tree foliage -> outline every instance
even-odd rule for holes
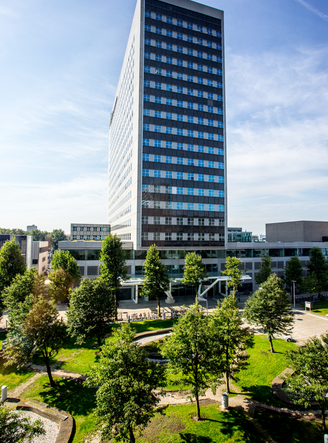
[[[268,279],[272,272],[271,267],[272,258],[267,255],[261,258],[261,266],[259,271],[255,276],[255,281],[257,285],[260,285]]]
[[[20,413],[3,405],[0,405],[0,443],[14,443],[31,441],[34,437],[46,434],[41,420],[39,419],[32,423],[30,419],[22,417]]]
[[[249,331],[243,325],[242,317],[236,304],[235,296],[233,294],[223,300],[214,311],[212,316],[209,319],[209,327],[212,337],[212,346],[214,354],[218,349],[221,360],[221,368],[225,375],[227,388],[227,392],[230,392],[229,379],[247,366],[247,362],[248,356],[245,349],[253,345],[253,334]]]
[[[185,314],[179,318],[178,322],[173,328],[173,334],[167,337],[161,350],[162,354],[169,359],[169,367],[173,372],[182,374],[182,378],[184,382],[191,385],[191,394],[196,399],[197,416],[201,420],[199,400],[200,395],[210,386],[214,389],[217,385],[221,383],[221,366],[220,344],[213,354],[213,341],[208,319],[204,314],[198,302],[195,305],[191,306]]]
[[[194,287],[196,292],[196,298],[198,298],[197,290],[199,286],[208,276],[205,270],[205,266],[202,260],[202,257],[194,252],[190,252],[186,254],[185,260],[184,275],[182,281],[183,284]]]
[[[142,429],[148,422],[153,415],[159,399],[153,391],[164,383],[164,368],[148,360],[147,353],[134,341],[135,335],[129,324],[123,324],[114,334],[114,340],[106,343],[101,350],[99,361],[92,370],[87,381],[88,386],[99,386],[96,397],[97,401],[96,414],[99,421],[102,425],[101,429],[102,437],[119,441],[135,442],[135,429]]]
[[[328,335],[327,333],[319,338],[315,337],[309,338],[302,347],[298,347],[286,353],[286,359],[290,368],[294,370],[294,374],[286,377],[286,392],[293,401],[306,407],[310,407],[313,400],[317,401],[322,413],[322,421],[324,430],[326,429],[325,424],[325,412],[328,407],[328,367],[327,363],[328,359]]]
[[[69,297],[70,289],[77,283],[80,278],[80,272],[78,264],[75,258],[71,255],[69,251],[61,250],[57,250],[54,254],[53,258],[51,262],[51,270],[49,274],[49,279],[51,283],[51,287],[57,301],[63,301]]]
[[[20,245],[14,239],[6,241],[0,250],[0,294],[5,287],[9,286],[14,278],[18,274],[23,274],[26,270],[26,266],[24,258],[20,250]]]
[[[293,313],[288,299],[288,295],[284,289],[282,281],[278,278],[276,274],[271,274],[265,283],[263,283],[261,288],[254,293],[247,301],[244,316],[249,323],[261,326],[265,334],[267,334],[270,342],[271,352],[274,352],[272,340],[275,334],[280,333],[287,333],[293,322]]]
[[[159,257],[159,253],[156,247],[156,245],[152,245],[147,252],[146,260],[143,265],[145,278],[143,285],[142,292],[144,296],[148,296],[149,298],[156,297],[157,301],[158,311],[158,316],[160,316],[160,295],[168,289],[170,281],[167,271],[166,267],[161,261]]]
[[[121,286],[121,281],[127,278],[126,256],[122,246],[122,240],[115,234],[110,234],[103,242],[100,257],[102,264],[100,267],[101,275],[110,287],[114,297],[115,311],[115,319],[117,319],[117,293]]]
[[[84,343],[88,337],[97,337],[99,347],[101,345],[101,341],[106,334],[110,332],[110,324],[114,318],[114,301],[107,284],[102,278],[96,278],[94,279],[83,279],[79,287],[72,291],[70,299],[70,304],[67,312],[67,316],[70,335],[76,338],[76,342],[80,344]]]
[[[240,280],[242,276],[242,272],[240,268],[241,264],[242,264],[242,260],[235,257],[231,257],[227,256],[226,261],[225,270],[221,272],[223,276],[224,275],[229,276],[230,278],[227,283],[229,287],[233,289],[233,295],[235,296],[237,289],[240,284]]]
[[[310,261],[308,265],[308,269],[310,274],[314,273],[318,281],[317,290],[319,293],[324,290],[328,290],[328,265],[327,261],[324,256],[321,249],[318,247],[313,247],[310,251]]]
[[[67,237],[65,233],[62,229],[55,229],[51,232],[50,236],[52,241],[52,248],[53,250],[57,250],[58,248],[58,242],[60,241],[67,240]]]
[[[314,293],[319,292],[321,287],[318,281],[316,274],[313,272],[310,274],[309,274],[303,279],[302,284],[302,290],[303,292],[307,292],[311,295]]]
[[[282,279],[284,283],[290,287],[292,287],[293,283],[291,282],[295,281],[297,285],[301,285],[303,280],[303,273],[302,264],[299,258],[295,256],[290,258],[287,262],[285,267],[284,268],[284,275]]]

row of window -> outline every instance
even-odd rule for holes
[[[197,188],[187,188],[181,187],[163,186],[157,185],[151,186],[143,184],[142,187],[143,192],[147,192],[162,193],[177,195],[193,195],[215,197],[224,197],[224,191],[222,190],[209,189]]]
[[[155,82],[148,80],[144,80],[144,87],[152,88],[158,90],[164,90],[168,92],[175,92],[179,94],[183,94],[200,98],[208,98],[212,100],[214,99],[214,93],[207,93],[201,90],[195,90],[192,88],[183,88],[182,86],[178,86],[159,82]],[[223,100],[223,96],[215,93],[215,100],[222,102]]]
[[[218,50],[222,50],[222,46],[220,43],[216,43],[210,40],[208,40],[201,38],[196,38],[182,33],[178,33],[168,29],[164,29],[160,27],[150,26],[152,25],[145,24],[145,31],[147,32],[151,32],[160,35],[166,35],[166,36],[171,38],[175,38],[182,41],[186,41],[210,48],[212,48]]]
[[[155,19],[159,21],[163,21],[167,23],[186,28],[191,30],[195,30],[199,32],[204,33],[208,35],[213,35],[218,37],[222,36],[220,31],[207,27],[205,27],[188,22],[182,21],[184,20],[174,18],[157,13],[146,10],[145,13],[145,17]]]
[[[96,240],[100,241],[105,239],[105,236],[96,236],[84,235],[73,235],[72,238],[74,240]]]
[[[215,81],[203,78],[199,76],[195,76],[183,74],[182,73],[173,71],[145,65],[144,68],[144,72],[147,73],[163,76],[170,78],[175,78],[179,80],[187,81],[218,88],[223,88],[223,83],[220,81]],[[223,74],[219,74],[220,70],[216,70],[219,76]]]
[[[224,212],[224,205],[220,204],[219,205],[215,204],[196,203],[188,202],[190,203],[180,202],[162,201],[142,200],[142,208],[157,209],[169,209],[197,211],[202,211],[202,212],[206,211],[213,212],[213,211],[220,212]]]
[[[145,123],[143,125],[143,130],[145,131],[159,133],[163,133],[172,135],[176,135],[196,138],[224,142],[224,136],[220,134],[209,133],[202,131],[196,131],[187,129],[171,127],[158,125],[152,125]]]
[[[161,54],[149,52],[145,52],[144,57],[146,59],[153,60],[183,67],[190,69],[194,69],[200,71],[207,72],[213,74],[222,75],[222,69],[213,68],[212,66],[204,66],[198,59],[198,63],[195,63],[188,61],[180,59],[172,58],[172,56],[162,56]],[[185,48],[179,46],[173,45],[166,43],[166,49],[170,49],[178,53],[184,53],[188,55],[194,55],[201,59],[206,59],[212,61],[222,62],[222,58],[207,53],[207,54],[200,51],[196,52],[188,48],[185,52],[183,49]]]
[[[204,218],[194,218],[190,217],[186,218],[180,217],[163,217],[153,216],[155,217],[147,216],[142,216],[142,224],[166,225],[177,225],[181,226],[185,225],[190,226],[212,226],[210,227],[217,226],[224,227],[224,219]]]
[[[212,154],[224,155],[224,151],[223,148],[217,148],[206,146],[174,142],[170,141],[159,140],[153,139],[143,139],[143,145],[151,147],[160,147],[170,149],[183,150],[191,152],[207,153]]]
[[[222,76],[222,70],[201,64],[195,64],[195,68],[197,71],[204,72],[215,75]],[[156,54],[146,53],[145,58],[149,60],[153,60],[161,62],[165,60],[164,59],[160,54]],[[194,82],[194,76],[190,75],[183,77],[183,74],[174,72],[176,74],[176,78],[182,80],[184,79],[190,82]],[[205,83],[201,77],[197,77],[197,83],[202,84],[206,84],[209,86],[215,86],[215,82],[212,80],[207,80],[207,83]],[[173,78],[173,71],[171,70],[165,70],[166,77]],[[183,62],[184,61],[180,60],[181,63],[176,66],[183,66]],[[160,69],[155,67],[155,73],[158,75],[157,71]],[[189,62],[185,62],[187,68]],[[168,59],[168,57],[165,58]]]
[[[143,158],[142,156],[143,161],[149,161],[170,164],[175,164],[182,165],[195,166],[202,167],[223,169],[223,162],[217,162],[208,160],[189,158],[170,156],[164,156],[156,154],[155,155],[146,153],[143,153]]]
[[[224,178],[222,176],[218,176],[203,174],[186,173],[177,171],[151,170],[153,169],[142,169],[142,176],[145,177],[166,178],[170,179],[185,180],[215,183],[223,183]],[[223,163],[221,164],[219,163],[220,167],[217,169],[224,169]]]
[[[153,103],[162,104],[193,110],[197,110],[202,112],[215,113],[219,115],[223,115],[223,109],[218,107],[211,106],[198,103],[190,102],[168,98],[165,98],[160,96],[156,96],[144,94],[144,101]]]
[[[215,233],[184,233],[180,232],[176,233],[167,232],[163,233],[154,233],[142,232],[142,240],[147,241],[147,240],[162,241],[224,241],[224,235]]]
[[[93,226],[89,227],[81,226],[73,226],[72,229],[72,231],[95,231],[106,232],[110,232],[110,227],[97,227]]]

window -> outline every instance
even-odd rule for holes
[[[207,85],[209,86],[213,86],[213,81],[208,79],[207,81]]]
[[[215,239],[215,234],[213,233],[209,233],[209,241],[214,241]]]
[[[202,32],[203,32],[203,30],[202,26],[198,25],[197,26],[197,31]]]
[[[203,65],[201,64],[197,64],[197,68],[199,71],[203,71]]]
[[[208,161],[208,167],[210,168],[214,168],[215,166],[214,165],[214,161]]]
[[[177,73],[177,79],[179,80],[183,80],[183,74],[181,73]]]
[[[204,218],[199,218],[198,221],[198,225],[200,226],[204,226],[205,225],[205,221]]]
[[[150,102],[150,95],[144,94],[144,101],[149,102]]]
[[[177,46],[177,52],[179,53],[183,53],[183,47],[181,46]]]
[[[187,119],[188,123],[193,123],[193,116],[188,116]]]
[[[162,84],[159,82],[155,82],[155,89],[161,89],[162,88]]]
[[[154,170],[154,177],[159,178],[161,177],[161,170]]]
[[[150,110],[148,109],[143,109],[143,115],[146,116],[150,116]]]
[[[182,241],[183,239],[183,233],[179,232],[178,234],[177,232],[176,240],[178,241]]]
[[[171,23],[172,25],[173,21],[172,17],[166,17],[166,21],[167,23]]]
[[[161,97],[157,96],[155,96],[155,103],[161,103]]]
[[[203,104],[198,104],[198,111],[203,111],[204,109]]]
[[[207,60],[208,60],[212,61],[213,59],[213,58],[212,54],[207,54]]]
[[[210,197],[214,197],[215,195],[214,194],[214,190],[213,189],[209,189],[208,192],[208,196]]]
[[[143,169],[142,172],[142,176],[147,177],[149,177],[149,169]]]
[[[183,136],[183,129],[181,128],[177,128],[177,135],[179,135]]]
[[[208,93],[207,95],[208,99],[214,100],[213,99],[213,93]]]
[[[190,166],[194,166],[194,159],[190,158],[188,158],[188,165]]]
[[[166,163],[172,164],[172,156],[166,156]]]
[[[156,20],[158,20],[162,21],[162,15],[161,14],[157,14],[156,12]]]
[[[144,68],[144,72],[146,73],[150,73],[150,67],[149,66],[145,66]]]
[[[203,125],[204,123],[204,119],[202,118],[198,118],[198,124]]]
[[[155,232],[154,235],[154,241],[159,241],[160,239],[160,233]]]
[[[222,50],[220,49],[222,49],[222,45],[220,44],[216,44],[216,49]]]
[[[197,57],[199,58],[203,58],[203,52],[201,51],[197,51]]]
[[[177,157],[177,164],[182,165],[183,165],[183,158]]]
[[[188,144],[187,149],[188,151],[193,152],[194,150],[194,145],[190,144]]]
[[[193,63],[191,62],[187,62],[187,68],[189,69],[193,69]]]
[[[198,89],[198,97],[203,97],[203,91],[199,91]]]
[[[199,188],[198,191],[198,196],[204,196],[204,189]]]
[[[214,125],[214,121],[212,120],[208,120],[208,126],[213,127]]]
[[[156,41],[155,44],[156,47],[158,48],[162,48],[162,42],[160,41]]]
[[[183,150],[183,143],[177,143],[177,150]]]
[[[151,26],[149,25],[145,25],[145,31],[151,32]]]
[[[154,68],[155,70],[155,74],[158,75],[162,75],[162,70],[159,68]]]
[[[208,147],[208,153],[210,154],[214,154],[214,147]]]
[[[179,195],[183,195],[183,188],[181,187],[177,187],[177,194]]]
[[[148,216],[142,216],[142,224],[148,224]]]
[[[198,206],[198,210],[200,211],[204,211],[205,209],[205,205],[201,203],[199,203]]]
[[[166,186],[165,189],[166,194],[172,194],[172,186]]]
[[[183,107],[183,101],[179,100],[177,100],[177,107]]]
[[[161,162],[161,155],[154,155],[154,162]]]
[[[187,29],[191,29],[192,31],[193,27],[193,24],[191,23],[187,23]]]
[[[183,218],[181,217],[177,217],[177,225],[183,225]]]
[[[159,54],[155,54],[155,60],[161,62],[162,60],[162,56]]]
[[[150,81],[149,80],[145,80],[144,83],[144,87],[150,87]]]
[[[142,192],[149,192],[149,186],[147,184],[143,184],[142,187]]]
[[[183,121],[183,115],[179,114],[177,114],[177,121]]]
[[[198,166],[200,167],[204,167],[204,160],[198,160]]]
[[[150,140],[148,139],[143,139],[143,145],[148,146],[149,146],[150,142]]]
[[[223,135],[218,135],[218,141],[222,141],[223,143],[224,139]]]
[[[188,35],[187,37],[187,41],[189,42],[193,42],[193,37]]]
[[[197,80],[198,84],[203,84],[203,78],[198,77]]]
[[[166,62],[170,64],[172,64],[172,57],[166,57]]]
[[[159,216],[155,216],[154,219],[154,223],[155,225],[159,225],[160,223],[160,217]]]
[[[187,81],[189,82],[193,82],[193,76],[189,75],[187,77]]]
[[[208,207],[209,212],[210,211],[214,211],[215,210],[214,205],[215,204],[209,204]]]
[[[177,210],[183,210],[183,203],[181,202],[177,202],[176,207]]]
[[[205,179],[204,174],[198,174],[198,181],[204,182]]]
[[[172,134],[172,132],[173,128],[171,127],[166,127],[166,134]]]
[[[168,43],[166,43],[166,49],[169,50],[173,50],[173,48],[172,44]]]
[[[179,67],[183,66],[183,61],[181,59],[177,59],[177,66],[181,66]]]
[[[177,26],[181,26],[182,28],[183,24],[183,21],[181,20],[177,20]]]
[[[188,137],[193,137],[194,135],[194,131],[193,130],[189,130],[187,131]]]
[[[154,142],[154,146],[157,147],[161,147],[161,140],[155,140]]]
[[[165,225],[171,225],[172,223],[172,218],[170,217],[165,217]]]
[[[160,193],[160,187],[161,189],[160,185],[154,185],[154,193]]]
[[[218,102],[219,101],[223,101],[223,96],[219,95],[217,97]]]
[[[189,226],[194,226],[194,218],[188,218],[187,222]]]
[[[171,113],[166,113],[166,119],[172,120],[173,116],[173,114]]]
[[[215,220],[211,218],[209,220],[209,226],[215,226]]]
[[[171,30],[166,30],[166,36],[171,37],[173,36],[173,34]]]
[[[172,149],[172,142],[170,141],[166,141],[166,148],[171,149]]]
[[[223,148],[218,148],[218,155],[224,155],[224,151]]]
[[[169,70],[166,70],[166,77],[171,77],[172,79],[173,75],[173,72]]]
[[[193,95],[193,89],[188,88],[187,91],[187,95]]]
[[[194,174],[192,173],[188,173],[188,180],[194,180]]]
[[[220,212],[224,212],[224,205],[218,205],[218,211]]]
[[[181,33],[177,33],[177,34],[176,38],[180,40],[183,40],[183,34]]]
[[[157,109],[154,114],[156,118],[161,118],[161,111],[157,111]]]
[[[222,57],[217,57],[217,62],[222,63]]]
[[[166,171],[165,176],[167,178],[172,179],[172,171]]]
[[[145,11],[145,17],[151,17],[151,12],[149,11]]]
[[[187,105],[188,109],[193,109],[193,103],[191,102],[187,102]]]
[[[172,209],[172,202],[168,201],[165,201],[165,209]]]
[[[172,234],[167,232],[165,234],[165,241],[171,241],[172,239]]]
[[[183,178],[183,173],[181,172],[177,172],[177,177],[175,177],[179,180],[182,180]]]
[[[224,191],[223,190],[219,190],[218,193],[218,197],[224,197]]]
[[[160,201],[154,201],[154,208],[156,209],[160,209]]]
[[[208,177],[208,181],[210,182],[214,182],[214,176],[213,175],[209,175]]]
[[[188,206],[188,210],[194,210],[194,203],[188,203],[187,208]]]
[[[166,98],[166,105],[171,105],[172,107],[172,99]]]
[[[142,232],[142,240],[148,240],[148,232]]]
[[[148,124],[143,124],[143,130],[146,131],[150,131],[150,125]]]
[[[156,33],[158,34],[162,34],[162,28],[156,27],[155,30]]]
[[[212,106],[208,106],[208,111],[209,113],[213,113],[213,107]]]
[[[188,188],[188,195],[194,195],[194,189],[192,188]]]
[[[204,153],[204,146],[198,146],[198,152],[203,153]]]
[[[155,132],[159,132],[160,134],[161,130],[161,126],[157,125],[155,125],[154,130],[155,128]]]
[[[199,233],[198,236],[198,240],[200,241],[204,241],[205,239],[205,234],[203,233]]]
[[[149,154],[143,153],[142,158],[143,161],[149,161]]]
[[[188,48],[187,50],[187,54],[193,56],[193,50]]]
[[[223,109],[222,108],[218,108],[218,113],[219,115],[223,115]]]

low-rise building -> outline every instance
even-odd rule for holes
[[[104,240],[110,233],[110,224],[93,224],[71,223],[71,229],[70,240]]]

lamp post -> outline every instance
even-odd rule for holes
[[[294,280],[292,280],[293,288],[293,306],[295,310],[296,298],[295,289],[295,285],[296,281]]]

